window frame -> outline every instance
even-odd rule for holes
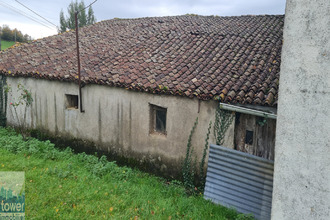
[[[79,109],[79,96],[74,94],[65,94],[65,108],[71,110],[75,110]]]
[[[167,109],[168,108],[157,105],[156,105],[149,103],[150,109],[150,129],[149,133],[152,134],[157,134],[166,136],[167,134]],[[164,127],[164,129],[163,130],[159,130],[157,124],[157,112],[161,112],[165,113],[165,121],[163,121]]]

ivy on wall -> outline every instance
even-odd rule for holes
[[[212,122],[210,121],[205,140],[205,144],[202,158],[200,163],[199,170],[199,174],[196,169],[197,161],[197,154],[194,161],[194,154],[196,154],[192,145],[192,137],[195,131],[198,124],[198,117],[196,120],[189,135],[186,150],[186,154],[184,162],[182,167],[183,183],[188,193],[190,194],[194,192],[202,192],[204,188],[206,176],[204,171],[205,161],[207,153],[209,142],[210,133],[211,133]],[[234,118],[234,113],[223,109],[219,106],[216,111],[215,116],[215,121],[213,126],[214,136],[216,139],[216,144],[221,146],[224,142],[225,134],[229,127],[232,123]],[[197,189],[196,185],[200,185]],[[195,178],[199,176],[198,180]]]
[[[193,192],[194,190],[195,185],[194,183],[196,164],[196,158],[194,162],[193,159],[194,150],[192,144],[192,137],[194,133],[198,123],[198,117],[197,117],[190,133],[187,144],[185,160],[184,160],[182,168],[183,179],[183,183],[186,189],[189,194]]]
[[[29,135],[27,131],[26,133],[25,127],[26,121],[26,116],[27,108],[31,106],[33,101],[32,94],[30,90],[26,89],[24,85],[20,83],[19,82],[16,89],[17,93],[17,97],[13,97],[12,93],[12,89],[10,85],[6,85],[5,90],[6,94],[10,93],[11,94],[10,98],[11,96],[10,108],[9,108],[13,115],[13,120],[17,120],[18,129],[17,127],[18,130],[21,134],[24,140],[25,140],[28,135]],[[19,106],[23,106],[21,107],[25,109],[24,110],[23,118],[20,117],[17,110],[18,110]]]
[[[226,132],[231,124],[234,118],[234,113],[223,109],[219,106],[218,107],[216,111],[214,126],[214,135],[216,139],[216,145],[223,145]]]

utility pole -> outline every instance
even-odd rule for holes
[[[0,35],[0,52],[1,50],[1,42],[2,34],[2,30],[1,28]]]
[[[78,26],[79,28],[78,21],[78,13],[84,10],[89,7],[97,1],[98,0],[94,0],[92,3],[83,9],[75,12],[75,26],[76,32],[75,30],[76,36],[76,46],[77,50],[78,68],[78,76],[79,94],[79,101],[80,111],[81,113],[86,112],[83,109],[82,101],[81,80],[81,69],[80,58],[79,45],[79,41]]]
[[[78,26],[78,15],[79,11],[75,12],[75,18],[76,34],[76,45],[77,51],[78,67],[78,77],[79,93],[79,98],[80,112],[84,112],[84,110],[82,108],[82,100],[81,83],[81,67],[80,60],[79,43]]]

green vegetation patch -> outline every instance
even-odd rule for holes
[[[16,43],[13,41],[5,41],[1,40],[1,50],[4,50],[14,45]]]
[[[114,162],[107,161],[105,157],[99,158],[93,155],[81,154],[74,154],[70,148],[59,150],[49,141],[40,141],[31,137],[25,141],[11,129],[0,128],[0,171],[25,171],[26,217],[30,219],[34,218],[43,219],[151,219],[244,219],[235,210],[216,205],[203,199],[202,195],[196,196],[187,196],[181,183],[177,181],[167,182],[163,179],[128,167],[120,167]]]

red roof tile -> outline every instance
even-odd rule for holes
[[[197,97],[204,100],[211,99],[218,99],[224,102],[232,103],[265,105],[274,106],[277,102],[278,81],[279,77],[284,16],[265,15],[261,16],[237,16],[233,17],[193,16],[186,16],[142,18],[136,19],[116,19],[104,21],[82,28],[79,33],[82,70],[82,79],[84,84],[93,83],[126,88],[134,90],[155,93],[163,93],[191,97]],[[77,81],[77,63],[74,31],[34,41],[0,53],[0,74],[68,81]]]

